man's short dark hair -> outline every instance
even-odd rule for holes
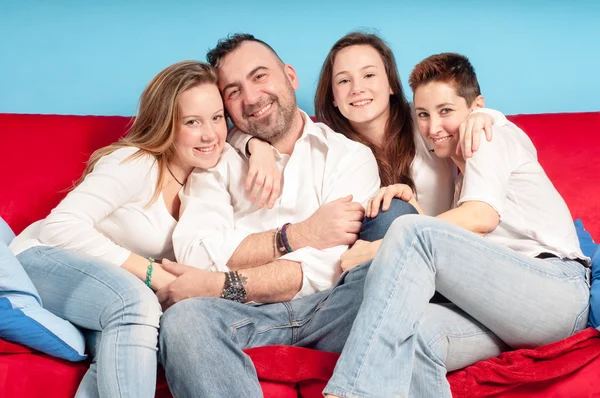
[[[232,35],[229,35],[225,38],[219,40],[216,46],[207,53],[206,57],[209,64],[217,69],[224,57],[238,48],[243,42],[250,41],[260,43],[270,49],[277,58],[283,64],[282,60],[271,46],[250,34],[244,33],[236,33]]]

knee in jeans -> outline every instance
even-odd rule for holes
[[[397,198],[393,198],[391,202],[390,208],[384,213],[388,213],[395,214],[396,218],[404,215],[414,214],[418,214],[417,209],[409,203],[401,199]]]
[[[390,207],[387,211],[380,211],[375,218],[367,218],[364,220],[360,239],[370,241],[375,241],[383,238],[383,237],[395,220],[402,216],[405,216],[413,214],[418,214],[417,210],[410,204],[400,199],[393,198]]]
[[[187,333],[192,323],[196,327],[201,327],[206,326],[207,332],[221,326],[222,322],[222,315],[228,310],[220,308],[219,304],[223,300],[219,298],[193,298],[180,301],[169,308],[164,314],[161,319],[161,334],[166,338],[176,337],[181,333]],[[196,331],[200,334],[206,334],[204,332]]]
[[[213,336],[223,330],[223,313],[218,304],[221,299],[201,298],[193,298],[181,301],[170,307],[163,315],[160,322],[159,345],[163,351],[166,347],[171,352],[177,352],[177,355],[186,355],[188,352],[192,354],[197,355],[199,351],[194,349],[195,346],[200,347],[212,344]]]
[[[149,288],[137,280],[118,293],[118,298],[111,303],[107,312],[113,320],[117,320],[121,319],[125,322],[129,322],[151,326],[158,328],[162,310],[155,293]]]
[[[389,234],[394,234],[398,236],[408,234],[415,234],[420,231],[427,220],[428,217],[424,217],[419,215],[409,214],[401,218],[394,220],[389,228]]]
[[[173,338],[177,339],[178,334],[184,331],[191,315],[188,304],[191,300],[189,299],[178,302],[166,310],[161,319],[160,324],[160,340]]]

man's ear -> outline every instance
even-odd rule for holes
[[[298,89],[299,85],[297,74],[295,70],[291,65],[285,63],[284,68],[284,72],[286,76],[290,82],[295,91],[296,90]]]
[[[485,106],[485,101],[483,95],[479,95],[479,96],[475,98],[471,107],[473,111],[474,110],[480,108],[484,108]]]

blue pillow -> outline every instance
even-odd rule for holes
[[[42,308],[40,296],[18,260],[12,253],[4,241],[0,241],[0,338],[27,346],[53,356],[71,361],[79,361],[85,359],[85,342],[83,334],[70,323]],[[5,225],[0,217],[0,223]]]
[[[576,219],[574,222],[575,226],[581,249],[584,255],[588,257],[592,258],[597,249],[598,245],[593,240],[590,233],[585,229],[583,223],[581,219]]]
[[[575,226],[581,249],[584,255],[593,259],[591,265],[592,270],[590,296],[590,305],[588,327],[592,327],[597,328],[600,324],[600,282],[597,280],[600,280],[600,245],[596,244],[593,240],[590,233],[586,231],[581,220],[576,218],[575,222]]]
[[[592,257],[592,271],[590,295],[590,302],[589,319],[588,326],[591,327],[598,328],[600,325],[600,246],[599,244],[596,250]]]

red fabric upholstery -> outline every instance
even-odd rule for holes
[[[0,167],[4,192],[0,197],[0,214],[17,233],[34,221],[45,217],[65,194],[65,190],[79,177],[89,156],[93,151],[123,135],[132,118],[115,117],[0,114]],[[448,376],[455,396],[464,397],[486,396],[501,392],[507,397],[593,396],[600,393],[600,379],[596,376],[600,370],[600,338],[595,330],[590,329],[563,341],[534,350],[521,350],[503,354],[498,358],[484,361]],[[582,218],[586,227],[596,239],[600,239],[600,163],[600,112],[588,113],[532,115],[518,115],[509,117],[529,134],[537,148],[540,161],[553,182],[566,201],[574,217]],[[0,397],[72,397],[87,367],[86,363],[73,364],[38,353],[25,347],[0,340]],[[272,346],[247,350],[257,369],[265,397],[321,397],[321,392],[335,365],[338,355],[294,347]],[[156,397],[171,398],[163,373],[159,371]]]
[[[555,394],[560,390],[568,393],[564,395],[557,394],[553,396],[587,396],[591,392],[600,393],[600,382],[595,376],[591,379],[582,379],[569,376],[578,371],[585,373],[596,372],[600,371],[600,333],[595,329],[589,328],[567,339],[535,349],[525,349],[503,353],[499,357],[477,363],[462,370],[452,373],[448,377],[454,397],[484,397],[500,394],[504,396],[526,396],[530,397],[545,392]]]
[[[2,183],[6,193],[0,200],[0,216],[9,224],[16,234],[33,222],[46,217],[51,209],[55,207],[75,181],[79,178],[91,153],[95,150],[113,142],[123,135],[132,119],[125,117],[39,115],[0,114],[0,135],[2,142],[0,149],[0,168],[2,172]]]

